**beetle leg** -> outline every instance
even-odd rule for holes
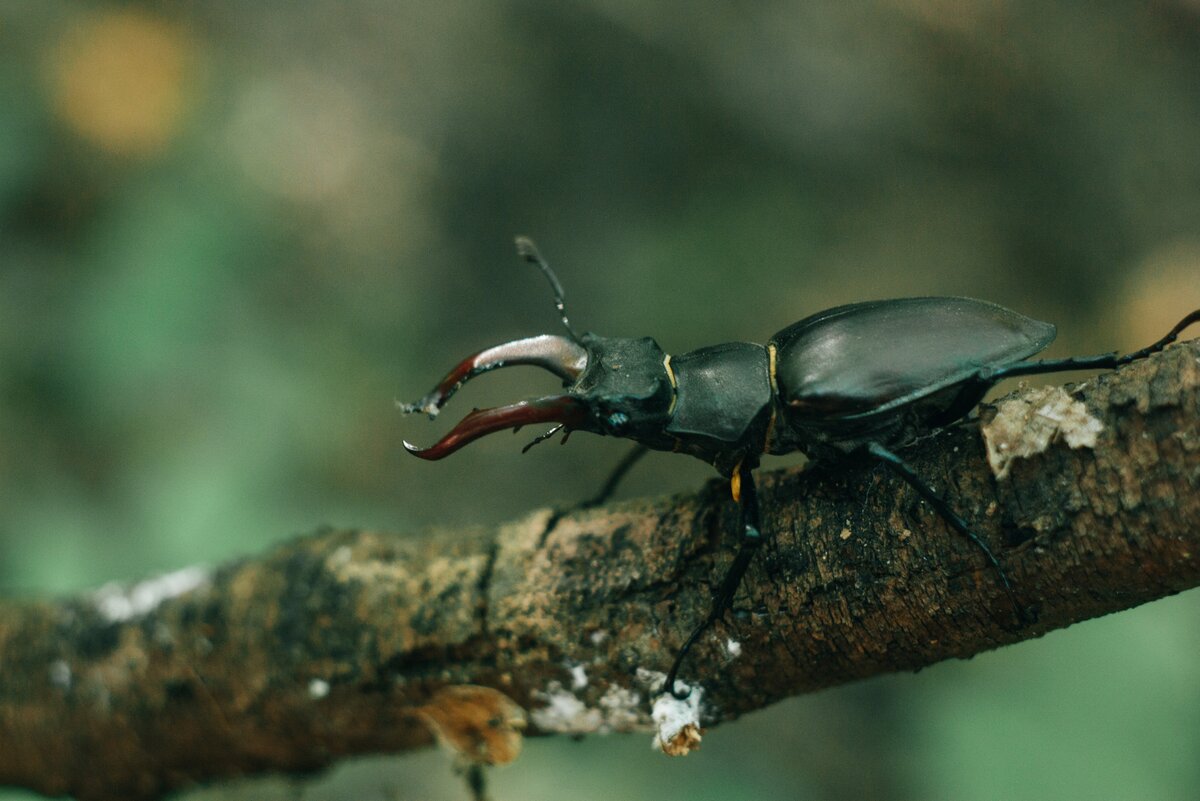
[[[1118,366],[1143,358],[1163,350],[1167,346],[1175,342],[1182,331],[1200,321],[1200,309],[1196,309],[1186,316],[1165,336],[1151,345],[1138,351],[1126,355],[1118,359]]]
[[[1076,357],[1052,360],[1029,361],[981,371],[977,378],[990,384],[1011,377],[1075,370],[1092,369],[1113,369],[1147,357],[1162,350],[1177,340],[1180,333],[1192,325],[1200,321],[1200,308],[1186,316],[1163,337],[1151,345],[1134,352],[1120,356],[1115,353],[1084,357]]]
[[[590,509],[606,503],[611,497],[620,483],[628,473],[640,460],[649,451],[648,447],[639,443],[625,455],[613,470],[600,490],[595,496],[580,503],[577,508],[584,509]]]
[[[1014,608],[1019,622],[1023,625],[1033,621],[1029,612],[1019,603],[1006,573],[999,561],[987,544],[975,533],[967,522],[953,510],[947,502],[930,487],[924,481],[902,458],[877,442],[870,442],[865,446],[866,453],[886,465],[921,495],[949,525],[976,545],[983,553],[996,572],[1003,588]]]
[[[751,469],[743,464],[738,467],[736,475],[740,483],[740,505],[741,539],[738,551],[713,595],[712,606],[708,615],[692,632],[677,653],[662,689],[679,700],[685,699],[689,693],[679,695],[675,689],[676,677],[683,661],[690,649],[703,633],[730,609],[735,595],[756,551],[762,543],[760,509],[755,483]]]
[[[555,510],[547,522],[540,536],[538,545],[539,549],[544,546],[548,538],[563,517],[573,512],[595,508],[607,502],[624,477],[650,449],[639,443],[627,453],[610,474],[602,488],[595,496],[569,507]],[[567,429],[563,441],[564,445],[572,429]],[[529,445],[526,449],[539,442],[540,438]],[[553,430],[545,435],[552,435]]]
[[[963,418],[981,401],[993,385],[1007,378],[1078,370],[1104,369],[1114,369],[1161,351],[1176,340],[1182,331],[1200,321],[1200,310],[1196,310],[1184,318],[1165,336],[1148,347],[1122,356],[1116,353],[1048,360],[1024,361],[998,367],[983,368],[962,382],[958,396],[943,412],[929,421],[934,428],[943,427]]]

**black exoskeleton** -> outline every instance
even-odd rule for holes
[[[518,252],[548,277],[568,336],[543,335],[501,344],[465,359],[425,397],[400,409],[435,416],[455,391],[473,377],[499,367],[521,364],[541,366],[563,379],[565,393],[472,412],[436,444],[423,450],[405,442],[407,450],[424,459],[440,459],[485,434],[535,423],[555,424],[526,448],[560,432],[578,430],[635,440],[640,449],[620,466],[602,496],[646,449],[688,453],[711,464],[728,479],[741,511],[741,546],[714,594],[712,610],[679,649],[663,688],[676,694],[675,680],[686,653],[702,633],[728,610],[762,536],[753,473],[763,455],[796,452],[830,460],[858,452],[885,464],[929,502],[948,524],[975,543],[993,566],[1021,621],[1029,614],[1018,601],[998,559],[962,518],[893,451],[968,415],[996,382],[1009,377],[1081,369],[1111,369],[1162,350],[1200,317],[1200,310],[1192,312],[1159,341],[1135,353],[1025,362],[1055,339],[1055,327],[988,302],[956,297],[922,297],[851,304],[820,312],[782,330],[763,345],[739,342],[711,346],[680,355],[667,355],[652,338],[611,338],[574,332],[565,314],[561,285],[529,239],[517,238]]]

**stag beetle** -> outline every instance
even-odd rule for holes
[[[779,455],[799,451],[817,459],[836,459],[859,453],[883,463],[921,495],[949,525],[974,543],[994,569],[1021,622],[1027,618],[997,557],[983,540],[894,450],[967,416],[995,383],[1006,378],[1081,369],[1112,369],[1162,350],[1200,318],[1200,309],[1191,313],[1159,341],[1137,352],[1027,362],[1055,338],[1056,327],[984,301],[958,297],[921,297],[857,303],[822,311],[783,329],[764,345],[742,342],[714,345],[680,355],[666,354],[652,338],[612,338],[574,331],[566,315],[562,285],[530,239],[517,238],[518,255],[539,268],[548,279],[566,335],[539,335],[486,348],[462,361],[428,394],[412,404],[398,404],[403,413],[425,412],[432,418],[465,382],[489,370],[512,365],[536,365],[562,378],[565,393],[472,412],[434,445],[423,449],[404,441],[406,450],[422,459],[439,460],[483,435],[531,424],[553,423],[524,450],[560,432],[582,431],[634,440],[640,445],[617,469],[596,502],[609,494],[622,474],[648,449],[688,453],[713,465],[731,484],[732,497],[740,505],[740,547],[714,594],[711,610],[678,651],[663,688],[676,695],[676,677],[685,655],[703,632],[727,611],[762,537],[753,471],[764,454]]]

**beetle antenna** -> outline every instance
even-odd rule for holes
[[[515,240],[518,255],[526,261],[537,266],[547,278],[554,294],[554,303],[564,325],[573,340],[577,342],[581,341],[579,336],[572,327],[565,312],[564,293],[562,286],[554,272],[542,256],[534,243],[530,238],[523,236],[517,236]]]

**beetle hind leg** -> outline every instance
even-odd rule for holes
[[[993,552],[964,519],[899,456],[877,442],[869,442],[865,448],[867,454],[886,465],[924,498],[945,522],[976,545],[983,553],[995,571],[1005,592],[1013,606],[1019,625],[1026,625],[1036,621],[1034,613],[1020,604],[1005,570]]]
[[[675,688],[677,675],[684,659],[697,640],[732,607],[733,599],[754,556],[762,542],[760,508],[752,470],[741,464],[735,474],[735,486],[739,487],[739,497],[741,539],[738,551],[713,595],[712,604],[709,614],[691,633],[677,653],[663,686],[663,692],[668,692],[678,700],[684,700],[690,693],[679,694]]]
[[[1181,333],[1192,325],[1200,322],[1200,308],[1183,317],[1164,337],[1144,348],[1124,355],[1113,353],[1093,356],[1021,362],[980,372],[975,379],[992,384],[1006,378],[1075,370],[1098,369],[1114,369],[1157,353],[1176,341]]]

